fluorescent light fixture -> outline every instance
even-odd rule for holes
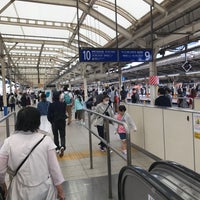
[[[197,71],[193,72],[187,72],[186,75],[199,74],[200,74],[200,71]]]
[[[176,74],[172,74],[166,76],[168,77],[172,77],[181,75],[178,73]]]
[[[166,78],[166,75],[161,75],[163,76],[157,76],[160,78]]]
[[[200,36],[200,31],[196,31],[198,32],[193,33],[193,36]]]

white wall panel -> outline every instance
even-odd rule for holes
[[[195,149],[195,171],[199,173],[200,173],[200,139],[196,139],[195,137],[194,141]]]
[[[194,157],[193,136],[193,132],[192,125],[193,121],[192,114],[193,113],[176,110],[165,110],[164,108],[164,124],[165,144],[165,148],[166,160],[176,161],[177,162],[183,165],[192,169],[194,169]]]
[[[157,108],[153,107],[144,107],[144,122],[145,140],[145,149],[148,151],[161,158],[164,159],[164,145],[163,130],[163,126],[162,109]]]
[[[127,110],[129,114],[130,114],[134,121],[137,127],[137,132],[132,132],[131,137],[131,142],[143,148],[144,148],[144,125],[143,121],[144,123],[143,116],[143,108],[142,106],[134,105],[130,105],[130,103],[127,107]]]

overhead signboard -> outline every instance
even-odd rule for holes
[[[116,62],[118,60],[117,55],[118,57],[118,53],[116,49],[103,49],[97,48],[93,48],[91,49],[80,49],[79,52],[79,58],[80,62]]]
[[[82,62],[151,62],[152,60],[152,50],[150,49],[116,49],[96,48],[90,48],[88,49],[84,48],[80,48],[79,51],[79,61]]]
[[[148,62],[152,61],[152,50],[150,49],[119,49],[119,62]]]

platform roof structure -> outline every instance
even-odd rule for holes
[[[121,0],[30,0],[0,0],[0,38],[3,43],[6,66],[7,77],[14,81],[24,85],[35,87],[59,83],[64,84],[69,82],[73,83],[82,83],[85,76],[89,82],[102,80],[107,81],[117,79],[119,68],[122,68],[123,76],[127,79],[137,79],[149,76],[149,63],[144,63],[136,67],[132,67],[130,63],[79,63],[79,48],[150,48],[153,46],[164,57],[164,52],[171,50],[176,52],[176,56],[191,55],[191,52],[187,44],[193,42],[199,43],[200,35],[200,0],[194,0]],[[181,66],[184,64],[186,57],[181,60],[181,65],[176,58],[172,63],[166,60],[159,66],[158,75],[167,75],[175,73],[185,73]],[[198,46],[193,49],[193,53],[191,61],[191,72],[194,72],[199,71],[200,63],[199,48]],[[127,64],[131,67],[129,69],[124,68]],[[198,78],[199,74],[198,72],[194,76]]]

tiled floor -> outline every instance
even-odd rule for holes
[[[66,136],[67,148],[65,152],[65,156],[60,159],[59,157],[59,162],[66,180],[74,180],[78,179],[95,177],[102,176],[107,176],[107,156],[106,152],[101,152],[98,145],[99,139],[94,136],[92,137],[93,151],[93,169],[90,169],[89,143],[89,135],[88,130],[81,126],[77,124],[73,121],[66,129]],[[133,149],[132,154],[132,164],[142,167],[146,169],[150,166],[153,160],[145,156],[141,153]],[[126,165],[126,162],[115,153],[113,152],[111,155],[111,160],[112,174],[118,174],[121,168]],[[113,134],[113,129],[111,126],[110,131],[111,144],[120,151],[120,146],[121,144],[118,135]]]
[[[73,121],[66,129],[66,133],[67,149],[63,158],[58,158],[64,176],[66,181],[63,185],[67,199],[68,200],[105,200],[109,199],[108,184],[107,156],[106,152],[101,152],[98,145],[99,141],[95,136],[92,137],[93,151],[93,169],[90,169],[89,142],[89,135],[88,130],[81,126],[77,124]],[[118,175],[121,168],[126,165],[126,161],[125,161],[114,152],[111,155],[112,186],[112,199],[117,200],[117,187]],[[133,149],[132,152],[132,164],[139,166],[147,170],[151,164],[151,163],[155,161],[141,153]],[[113,127],[110,127],[110,134],[111,144],[120,151],[121,142],[118,136],[113,133],[114,131]],[[96,132],[96,128],[92,129]]]

